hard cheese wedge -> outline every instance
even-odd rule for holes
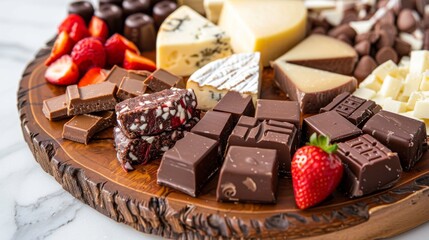
[[[357,80],[353,77],[316,69],[301,66],[284,62],[285,61],[277,61],[272,64],[275,72],[275,81],[282,90],[288,94],[291,99],[299,102],[302,113],[318,113],[320,109],[328,104],[339,94],[343,92],[353,92],[356,88],[357,84]]]
[[[304,40],[278,59],[278,61],[287,61],[287,62],[305,66],[347,75],[352,75],[354,67],[358,58],[356,51],[349,45],[341,41],[331,37],[317,34],[313,34]]]
[[[261,84],[261,75],[262,68],[260,62],[260,55],[257,51],[256,53],[245,53],[235,54],[226,58],[217,60],[208,64],[191,75],[187,83],[186,89],[192,88],[196,95],[198,102],[197,108],[205,110],[212,109],[223,96],[229,91],[233,91],[252,96],[253,101],[255,102],[259,95]]]
[[[219,26],[224,29],[231,37],[231,44],[235,53],[261,51],[261,61],[264,66],[268,66],[270,61],[274,60],[280,56],[304,38],[306,29],[307,15],[307,11],[302,1],[264,0],[225,0],[219,21]]]
[[[157,38],[157,67],[162,68],[174,74],[182,76],[188,76],[206,64],[214,60],[228,56],[232,53],[230,45],[230,39],[225,32],[187,6],[181,6],[164,21],[159,30]]]

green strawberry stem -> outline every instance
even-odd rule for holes
[[[310,138],[310,142],[306,145],[314,146],[318,147],[325,151],[326,153],[330,154],[334,153],[337,149],[338,148],[337,144],[330,144],[330,140],[329,137],[322,135],[318,136],[317,133],[313,133]]]

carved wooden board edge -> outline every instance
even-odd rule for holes
[[[50,52],[52,40],[36,54],[35,59],[29,64],[23,73],[18,92],[18,101],[17,105],[20,116],[22,130],[25,139],[36,160],[46,172],[50,174],[69,192],[76,198],[109,217],[119,222],[125,223],[140,231],[173,239],[208,239],[231,238],[267,238],[274,239],[314,237],[319,239],[353,235],[353,238],[376,238],[392,236],[416,226],[429,219],[429,211],[425,211],[429,206],[429,173],[423,174],[415,180],[405,183],[400,186],[354,203],[347,205],[342,204],[324,209],[317,208],[306,211],[298,211],[267,214],[262,218],[259,214],[255,219],[250,213],[237,217],[232,214],[206,209],[192,205],[169,200],[168,196],[164,198],[146,195],[137,195],[117,184],[105,181],[92,172],[69,159],[55,140],[50,138],[34,121],[28,99],[31,89],[28,81],[32,72]],[[404,225],[392,224],[392,218],[399,215],[403,218],[398,221]]]

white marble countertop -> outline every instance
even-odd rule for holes
[[[118,223],[112,220],[86,205],[75,199],[67,192],[48,174],[44,172],[34,159],[22,136],[16,105],[16,93],[20,76],[26,65],[42,45],[55,34],[57,25],[66,14],[66,7],[69,1],[65,0],[0,0],[0,74],[1,78],[0,97],[0,115],[2,130],[0,137],[0,239],[131,239],[160,239],[139,232],[123,224]],[[429,239],[429,222],[415,229],[394,238],[395,239]]]

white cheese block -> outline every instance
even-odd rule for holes
[[[226,58],[217,60],[210,63],[200,69],[189,77],[186,88],[192,88],[196,94],[199,109],[208,110],[212,109],[223,96],[229,91],[235,91],[244,94],[251,95],[254,103],[259,96],[261,84],[262,69],[260,61],[260,53],[256,52],[257,53],[245,53],[235,54]]]
[[[419,50],[421,51],[413,51],[411,52],[410,67],[409,66],[410,73],[413,73],[420,74],[426,71],[427,70],[429,70],[429,51],[423,50]]]
[[[384,110],[396,113],[401,113],[406,111],[406,104],[403,102],[391,99],[392,98],[386,98],[382,106],[383,110]]]
[[[206,14],[207,18],[214,23],[217,23],[219,19],[223,6],[224,2],[224,0],[204,0],[204,7]]]
[[[391,99],[396,99],[402,87],[402,83],[401,79],[395,78],[389,75],[384,79],[384,80],[380,89],[379,94],[380,95],[387,98],[388,97],[393,98]]]
[[[211,61],[228,56],[232,53],[230,45],[230,39],[225,32],[208,20],[187,6],[182,6],[168,16],[162,24],[159,30],[157,38],[157,67],[162,68],[174,74],[182,76],[188,76]]]
[[[426,100],[418,101],[416,103],[414,109],[414,116],[418,118],[429,119],[429,101],[427,98]]]
[[[405,79],[403,92],[402,95],[408,97],[414,92],[419,90],[420,84],[422,80],[421,74],[411,73],[409,73]]]
[[[355,96],[365,99],[370,99],[376,96],[376,91],[373,90],[368,88],[362,88],[364,87],[356,89],[356,91],[352,94]]]
[[[427,70],[423,75],[422,73],[420,85],[419,88],[422,91],[429,91],[429,70]]]
[[[225,30],[231,37],[231,45],[235,53],[261,51],[261,61],[264,66],[268,66],[269,62],[276,59],[291,48],[305,37],[307,20],[307,9],[302,1],[264,0],[225,0],[219,21],[219,26]]]

